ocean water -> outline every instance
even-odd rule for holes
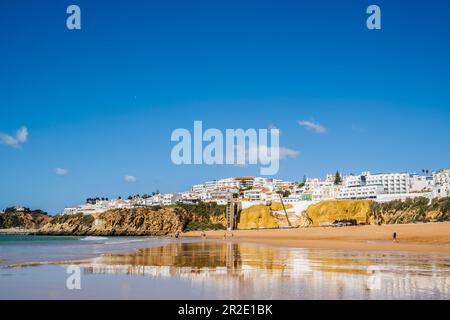
[[[171,242],[171,238],[141,237],[86,237],[64,236],[40,236],[18,235],[0,235],[0,265],[11,265],[21,263],[30,263],[35,262],[40,263],[56,261],[65,261],[87,259],[93,258],[105,253],[111,253],[130,252],[137,249],[161,245]]]
[[[236,242],[231,240],[220,240],[149,238],[14,237],[8,236],[0,239],[0,259],[5,260],[0,268],[0,299],[208,299],[358,299],[450,299],[450,256],[441,254],[390,252],[369,252],[342,250],[287,248]],[[75,267],[80,271],[80,290],[70,290],[67,283],[69,277],[68,268]],[[43,261],[38,265],[23,262]]]

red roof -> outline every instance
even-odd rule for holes
[[[236,177],[235,180],[253,180],[256,178],[252,176],[243,176],[241,177]]]

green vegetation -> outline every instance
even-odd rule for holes
[[[311,220],[315,227],[324,223],[332,223],[337,220],[348,219],[354,219],[361,223],[368,223],[377,225],[388,224],[402,224],[424,222],[437,222],[450,221],[450,198],[436,198],[431,201],[427,198],[423,197],[412,198],[404,201],[398,200],[382,203],[366,200],[348,200],[326,201],[310,206],[307,210],[307,215]]]
[[[337,171],[335,177],[334,184],[337,185],[341,185],[342,183],[342,178],[339,172],[340,171]]]
[[[281,191],[277,191],[277,194],[281,195],[284,198],[286,198],[290,196],[291,194],[292,193],[288,190],[279,190]]]
[[[19,209],[12,207],[10,208],[6,208],[3,213],[0,214],[0,229],[16,228],[20,228],[33,229],[40,227],[44,223],[51,219],[50,218],[47,213],[41,210],[31,210],[28,208],[23,208]]]
[[[201,202],[197,204],[178,204],[175,208],[175,212],[181,222],[183,230],[217,230],[221,224],[221,228],[225,228],[226,210],[226,206],[218,205],[214,202],[208,203]]]
[[[35,210],[31,210],[30,208],[25,207],[18,211],[16,207],[9,207],[4,210],[4,213],[11,213],[20,212],[33,214],[37,214],[48,215],[48,213],[44,211],[39,209]]]
[[[5,229],[17,227],[21,227],[21,222],[18,216],[5,213],[4,214],[0,214],[0,229]]]
[[[57,224],[63,224],[69,222],[67,221],[71,221],[78,220],[79,221],[81,225],[88,226],[92,225],[95,219],[92,215],[85,215],[81,213],[77,213],[79,214],[69,215],[58,215],[54,217],[53,218],[50,222],[50,223],[54,225]]]
[[[218,204],[214,202],[208,203],[200,202],[197,204],[178,204],[177,207],[179,207],[185,210],[186,210],[186,212],[190,214],[195,215],[202,217],[215,216],[225,215],[226,206],[220,205],[216,205]]]
[[[204,231],[211,230],[225,230],[225,226],[221,224],[218,223],[216,224],[204,222],[192,221],[188,223],[185,228],[184,231],[201,231],[206,230]]]
[[[412,199],[408,199],[404,201],[396,200],[385,203],[379,203],[373,202],[371,208],[370,216],[372,224],[401,224],[418,222],[445,221],[450,221],[450,198],[435,198],[430,202],[428,198],[420,197]]]

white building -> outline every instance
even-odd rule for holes
[[[403,200],[407,198],[424,197],[430,197],[435,184],[433,177],[407,173],[388,173],[372,174],[369,172],[364,172],[360,175],[352,175],[343,177],[343,183],[344,187],[340,192],[337,198],[340,199],[375,199],[382,202],[396,200]]]
[[[312,194],[312,200],[316,201],[331,200],[335,199],[338,197],[340,190],[343,186],[335,185],[334,180],[334,175],[327,175],[326,179],[312,178],[308,178],[305,182],[305,186],[302,188],[304,193]],[[298,190],[294,189],[298,195]]]
[[[244,198],[248,200],[249,201],[271,201],[272,199],[272,192],[269,188],[263,187],[255,187],[251,189],[244,191]]]
[[[440,170],[433,172],[434,187],[433,192],[434,197],[450,197],[450,170]]]
[[[353,187],[378,186],[382,186],[382,193],[389,194],[401,194],[410,192],[411,185],[410,174],[408,173],[390,173],[372,174],[369,172],[364,172],[360,175],[356,176],[344,176],[343,183],[344,187],[352,188]]]
[[[429,192],[433,191],[435,183],[434,180],[433,176],[423,176],[415,174],[410,175],[410,192],[412,193],[416,193]]]
[[[383,193],[383,188],[384,187],[375,185],[373,186],[363,186],[345,187],[341,189],[337,197],[337,199],[376,199],[379,195]]]
[[[80,205],[76,207],[70,207],[64,208],[63,212],[61,213],[70,215],[75,214],[91,215],[94,214],[102,213],[112,208],[108,201],[100,201],[100,200],[93,203],[87,203]]]

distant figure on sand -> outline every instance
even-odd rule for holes
[[[397,234],[395,231],[393,234],[393,241],[396,242],[397,242]]]
[[[175,237],[177,240],[180,236],[180,232],[178,230],[175,235]]]
[[[206,238],[206,234],[203,230],[202,234],[202,238]]]
[[[227,234],[225,233],[223,237],[224,237],[225,240],[227,238]]]

